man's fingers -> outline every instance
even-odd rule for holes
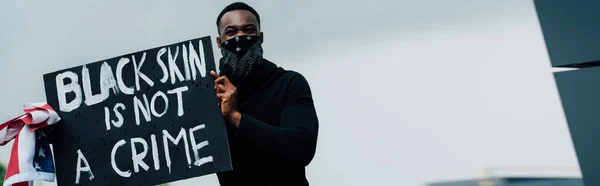
[[[226,76],[223,76],[219,77],[219,78],[215,80],[215,89],[216,89],[218,85],[225,85],[225,87],[235,87],[231,82]]]
[[[210,73],[215,79],[219,78],[219,76],[216,72],[211,70]]]
[[[218,92],[217,97],[219,101],[219,102],[223,100],[222,99],[225,95],[225,93],[219,93]]]
[[[222,84],[225,80],[226,79],[228,78],[225,76],[220,76],[222,77],[217,77],[219,78],[215,79],[214,83],[217,84]]]
[[[228,86],[232,86],[233,85],[230,81],[226,76],[222,76],[226,78],[223,79],[223,84],[227,85]]]
[[[222,84],[217,84],[216,92],[218,93],[222,93],[226,92],[226,86]]]
[[[215,78],[214,85],[215,90],[217,87],[217,85],[222,84],[223,84],[224,78],[226,78],[226,76],[220,76],[222,77],[218,77],[216,80]]]

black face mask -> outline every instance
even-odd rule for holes
[[[253,69],[260,64],[263,58],[262,39],[260,36],[235,36],[237,37],[228,40],[221,43],[221,52],[223,56],[220,61],[220,74],[227,76],[230,80],[238,82],[245,77],[248,77]]]

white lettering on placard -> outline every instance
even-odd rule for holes
[[[55,77],[57,93],[59,104],[59,109],[64,112],[70,112],[76,109],[81,105],[82,101],[82,97],[81,95],[82,91],[80,86],[78,83],[78,75],[70,71],[65,71],[67,72],[60,73]],[[75,98],[71,101],[67,103],[66,94],[70,92],[75,93]],[[65,84],[64,80],[68,79],[72,82]]]
[[[113,148],[111,152],[111,165],[114,171],[119,175],[123,177],[129,177],[131,176],[131,172],[130,170],[124,171],[121,170],[117,167],[115,159],[115,156],[118,148],[126,144],[126,141],[124,140],[119,140],[113,147]]]
[[[182,56],[184,64],[184,68],[185,78],[186,80],[190,80],[191,78],[190,70],[190,66],[188,60],[188,54],[187,49],[185,45],[186,44],[182,45],[183,52]]]
[[[117,85],[117,83],[115,79],[115,76],[110,65],[106,62],[104,62],[101,67],[100,70],[100,81],[101,93],[103,100],[105,100],[109,97],[110,93],[110,89],[112,89],[113,93],[115,95],[119,93],[119,89]]]
[[[152,152],[153,156],[154,168],[155,170],[159,170],[160,169],[159,154],[156,140],[156,136],[153,134],[152,133],[151,138]]]
[[[150,106],[152,114],[156,117],[161,117],[166,114],[166,113],[168,110],[169,101],[166,95],[162,91],[158,91],[152,98],[151,100],[151,104]],[[165,107],[161,113],[157,113],[155,105],[157,96],[158,97],[161,97],[163,100],[165,104]]]
[[[162,60],[161,58],[164,53],[166,53],[167,49],[165,48],[161,48],[158,52],[156,58],[156,60],[159,66],[160,66],[162,70],[163,76],[159,81],[163,83],[164,83],[168,80],[169,74],[169,72],[165,64]]]
[[[206,128],[205,123],[186,130],[185,128],[180,128],[179,132],[175,138],[166,130],[162,130],[163,149],[159,150],[156,135],[152,134],[150,135],[152,158],[154,170],[160,170],[160,162],[159,155],[162,150],[164,150],[164,159],[171,175],[172,167],[170,145],[180,147],[183,145],[184,149],[179,151],[180,152],[185,153],[188,168],[192,168],[192,164],[198,167],[210,162],[214,161],[213,156],[209,155],[210,156],[200,157],[200,150],[209,145],[208,139],[198,143],[195,137],[195,133],[202,129]],[[148,171],[150,167],[145,160],[147,160],[146,156],[148,155],[149,146],[145,138],[135,137],[130,139],[131,161],[132,161],[133,171],[119,169],[116,162],[116,154],[119,148],[127,144],[125,140],[121,139],[114,145],[111,151],[111,165],[114,171],[121,177],[131,177],[132,174],[141,172],[141,169]],[[89,169],[89,164],[81,154],[78,163],[78,171],[83,172],[89,171],[91,176],[91,169]],[[194,154],[194,162],[192,162],[189,150],[190,146]],[[82,166],[81,160],[86,164]],[[77,176],[77,180],[79,180],[79,176]],[[189,130],[189,137],[187,134]],[[141,150],[139,145],[139,144],[141,144]]]
[[[104,107],[105,115],[105,121],[106,129],[107,131],[111,129],[111,124],[118,128],[120,128],[124,122],[124,119],[122,115],[119,110],[119,107],[121,110],[125,110],[125,105],[122,103],[117,103],[113,108],[113,112],[114,112],[117,118],[117,120],[110,120],[111,116],[111,115],[110,111],[108,107]]]
[[[80,149],[77,150],[78,157],[77,162],[76,175],[75,184],[79,184],[80,180],[81,172],[87,172],[89,180],[95,179],[94,178],[94,176],[90,166],[87,160],[83,154],[82,154]],[[81,164],[83,163],[84,165]]]
[[[179,51],[179,47],[177,45],[174,57],[173,56],[169,47],[168,49],[168,60],[170,75],[172,85],[173,84],[179,79],[179,81],[184,81],[184,78],[176,63],[175,63],[178,56]],[[176,78],[175,76],[177,76],[177,79]]]
[[[117,84],[120,90],[125,94],[129,95],[133,95],[134,91],[134,89],[135,88],[126,86],[123,81],[123,67],[131,61],[127,58],[121,58],[118,63],[117,66],[116,71],[117,77],[116,75],[117,80]]]
[[[200,166],[206,163],[211,162],[213,161],[213,157],[209,156],[201,158],[198,151],[202,148],[210,144],[207,140],[201,142],[197,144],[194,136],[194,132],[198,130],[206,128],[204,124],[202,124],[190,129],[189,130],[189,135],[193,153],[194,153],[194,159],[195,157],[194,165],[199,166]]]
[[[146,58],[146,53],[144,52],[140,61],[139,64],[136,61],[135,55],[132,55],[132,56],[134,67],[135,82],[137,91],[141,90],[140,89],[139,78],[141,78],[151,87],[153,87],[154,83],[154,82],[144,74],[140,70],[143,65]]]
[[[102,102],[104,100],[102,95],[98,94],[94,95],[92,91],[91,84],[90,76],[88,68],[87,68],[85,64],[82,68],[82,73],[81,71],[82,76],[83,90],[85,96],[85,100],[84,103],[89,106]]]
[[[149,168],[149,167],[143,160],[145,157],[147,153],[148,149],[148,145],[146,141],[142,138],[131,138],[131,146],[132,158],[134,170],[135,173],[139,172],[139,169],[140,165],[146,172]],[[142,152],[138,154],[137,151],[135,143],[139,143],[143,145],[143,150]]]
[[[126,108],[124,104],[122,103],[117,103],[113,109],[117,118],[117,121],[113,120],[111,121],[114,126],[118,128],[120,128],[124,122],[123,116],[122,115],[119,110],[119,107],[121,110],[125,110]]]
[[[56,79],[57,95],[59,103],[59,109],[64,112],[70,112],[78,108],[84,103],[89,106],[97,104],[107,100],[110,96],[111,92],[116,95],[121,92],[127,95],[134,95],[136,91],[140,91],[141,87],[140,78],[150,87],[154,86],[153,80],[143,72],[142,68],[145,63],[147,52],[142,52],[136,59],[136,54],[131,55],[131,59],[127,57],[120,58],[117,64],[115,74],[111,67],[107,62],[103,62],[100,66],[99,80],[99,93],[93,94],[96,86],[90,77],[90,70],[87,65],[81,66],[81,80],[79,80],[78,74],[68,71],[57,74]],[[195,47],[191,41],[181,44],[182,49],[181,60],[179,53],[180,46],[173,46],[174,51],[169,47],[163,47],[158,50],[156,57],[156,61],[162,72],[162,76],[159,80],[156,73],[152,77],[165,84],[170,78],[172,83],[196,80],[199,72],[201,77],[205,77],[207,70],[203,43],[200,39]],[[127,86],[124,79],[126,76],[124,69],[131,61],[133,69],[133,86]],[[166,92],[168,94],[177,94],[179,103],[178,112],[179,117],[183,115],[181,92],[188,90],[179,88]],[[162,115],[166,114],[166,110],[161,113],[151,108],[151,114],[158,115]],[[67,94],[74,93],[75,98],[68,102]],[[159,94],[152,98],[162,97],[165,100],[164,92]],[[183,74],[180,69],[179,62],[183,62]],[[167,61],[162,57],[167,53]]]
[[[183,139],[188,165],[192,164],[191,163],[191,160],[189,152],[188,142],[186,136],[186,130],[183,128],[181,128],[180,133],[176,136],[178,137],[174,138],[165,130],[163,130],[163,142],[165,154],[166,163],[169,170],[169,175],[171,172],[171,161],[169,149],[168,142],[167,140],[171,141],[174,145],[178,145],[181,139]]]
[[[199,44],[200,60],[197,53],[194,48],[194,47],[191,41],[189,43],[189,62],[192,74],[192,78],[195,82],[197,74],[197,73],[195,69],[196,67],[200,73],[201,77],[205,77],[206,75],[206,69],[205,65],[204,52],[202,40],[199,40]]]
[[[104,107],[105,117],[105,123],[106,129],[107,131],[111,129],[110,118],[110,111],[108,107]]]
[[[183,103],[182,92],[188,90],[188,88],[187,86],[183,86],[183,87],[176,88],[172,90],[168,90],[167,93],[170,94],[177,94],[178,110],[178,116],[183,116],[184,114]]]
[[[119,88],[117,86],[117,82],[115,79],[113,71],[112,73],[112,68],[105,62],[101,65],[100,70],[99,82],[100,84],[100,93],[95,95],[93,94],[91,84],[91,80],[89,70],[85,64],[82,68],[82,73],[83,89],[85,97],[85,104],[89,106],[97,104],[107,99],[110,95],[110,89],[112,89],[114,94],[116,94],[119,92]]]
[[[144,93],[143,95],[144,103],[141,102],[137,97],[138,96],[134,96],[133,100],[134,104],[134,112],[137,126],[138,125],[140,124],[140,115],[139,113],[141,109],[142,114],[147,122],[151,121],[150,109],[147,97]]]

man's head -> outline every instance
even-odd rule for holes
[[[229,5],[223,9],[217,18],[216,22],[219,36],[216,39],[218,47],[221,47],[221,43],[227,40],[243,35],[252,35],[259,36],[263,39],[263,34],[260,30],[260,19],[259,15],[253,8],[246,4],[241,2],[237,2]]]
[[[248,78],[253,70],[262,65],[263,55],[262,43],[263,41],[263,34],[260,30],[260,18],[257,12],[251,7],[244,3],[237,2],[231,4],[224,8],[217,18],[217,24],[219,36],[216,38],[217,44],[220,49],[223,56],[219,61],[220,75],[224,75],[228,77],[232,83],[237,84],[245,81],[249,81],[253,78]]]

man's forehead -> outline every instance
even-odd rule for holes
[[[226,26],[235,25],[243,25],[253,23],[258,26],[258,22],[257,19],[254,14],[249,11],[245,10],[233,10],[223,14],[223,15],[221,19],[221,26],[226,27]]]

